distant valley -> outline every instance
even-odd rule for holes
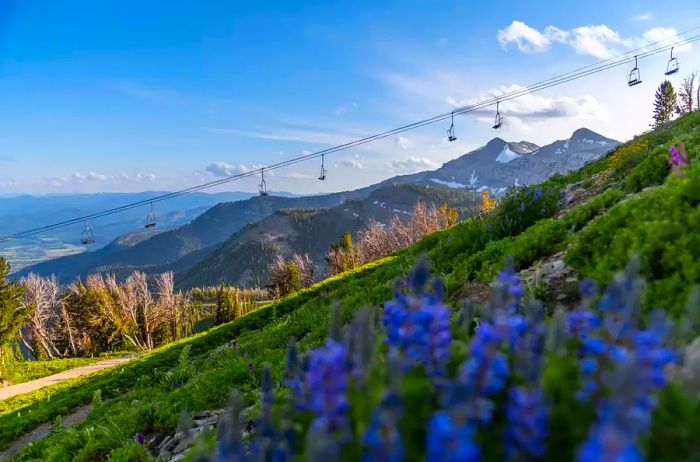
[[[610,151],[620,143],[586,129],[578,129],[568,138],[542,147],[527,141],[509,142],[496,137],[482,147],[448,162],[438,169],[390,178],[378,184],[348,192],[302,197],[237,197],[210,207],[204,205],[192,206],[164,223],[168,229],[152,234],[137,233],[123,234],[141,227],[138,216],[123,217],[123,227],[111,226],[112,233],[122,229],[120,236],[101,249],[58,258],[24,268],[17,276],[31,272],[56,275],[63,282],[95,272],[112,272],[120,276],[137,269],[153,272],[169,270],[176,271],[178,285],[185,287],[223,282],[246,286],[260,285],[265,278],[267,265],[277,252],[288,257],[293,251],[309,253],[319,268],[323,268],[323,255],[344,231],[356,232],[372,220],[386,223],[393,216],[407,214],[418,200],[433,204],[445,201],[458,208],[472,207],[482,191],[487,190],[496,195],[504,194],[508,187],[539,182],[555,174],[578,168]]]

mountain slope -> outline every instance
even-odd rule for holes
[[[361,197],[370,190],[366,188],[360,190],[316,196],[294,197],[269,196],[264,198],[256,197],[240,201],[220,203],[209,209],[184,226],[155,234],[151,238],[130,246],[122,246],[119,239],[96,251],[63,257],[28,267],[14,276],[19,277],[31,272],[43,275],[55,274],[61,281],[65,282],[79,276],[84,276],[92,272],[117,270],[121,267],[128,267],[136,269],[143,267],[156,267],[174,263],[189,253],[220,243],[249,223],[258,221],[282,208],[319,208],[337,205],[349,198]]]
[[[438,169],[394,178],[383,182],[411,182],[423,184],[437,183],[455,188],[469,188],[479,191],[487,188],[494,192],[503,193],[508,186],[533,184],[543,181],[553,175],[567,172],[581,167],[586,163],[598,158],[616,147],[619,143],[582,127],[577,130],[566,140],[557,141],[542,147],[525,141],[517,142],[508,142],[500,138],[494,138],[482,147],[446,163]]]
[[[578,129],[569,139],[541,147],[526,141],[508,142],[496,137],[481,148],[446,163],[438,170],[391,178],[376,185],[349,192],[324,195],[289,198],[268,196],[262,200],[258,197],[231,203],[220,203],[187,225],[155,236],[143,242],[126,248],[112,245],[98,251],[64,257],[27,268],[19,276],[30,271],[45,275],[53,273],[63,282],[93,272],[122,272],[135,269],[161,269],[169,265],[181,269],[200,256],[200,252],[183,260],[187,254],[221,243],[249,223],[254,223],[281,209],[288,208],[304,209],[334,207],[349,199],[359,199],[382,187],[405,183],[472,189],[478,191],[488,188],[497,193],[503,193],[509,185],[537,183],[554,174],[569,171],[599,157],[617,145],[616,141],[604,137],[586,129]],[[362,217],[365,221],[371,216]]]
[[[71,439],[62,433],[53,434],[24,453],[35,461],[57,453],[69,460],[85,448],[76,442],[90,440],[96,448],[94,457],[104,459],[128,446],[135,432],[175,432],[182,406],[194,412],[223,408],[233,387],[244,393],[247,403],[259,400],[259,371],[263,363],[270,364],[275,381],[284,375],[285,349],[290,338],[298,339],[301,352],[321,344],[326,336],[330,304],[337,299],[348,320],[350,313],[364,306],[379,306],[392,296],[392,279],[407,275],[417,256],[427,252],[433,272],[447,280],[446,301],[455,311],[464,297],[480,297],[494,269],[502,267],[506,255],[514,256],[517,269],[538,268],[537,260],[554,258],[562,252],[575,276],[599,276],[599,283],[608,284],[610,272],[624,269],[632,253],[640,254],[640,269],[648,282],[644,311],[665,305],[677,317],[682,317],[684,300],[693,284],[699,283],[700,185],[700,112],[685,117],[672,126],[643,136],[614,153],[566,175],[553,178],[536,187],[522,189],[505,198],[485,220],[468,220],[447,231],[428,237],[406,251],[323,282],[199,336],[160,349],[117,371],[92,377],[76,385],[54,388],[50,400],[6,402],[7,411],[0,415],[0,441],[6,443],[37,425],[91,400],[95,390],[102,390],[105,407],[91,416],[90,426],[78,429]],[[548,365],[545,392],[550,397],[552,431],[557,437],[548,441],[560,451],[545,460],[573,460],[573,450],[581,444],[596,416],[574,396],[579,384],[575,352]],[[658,396],[658,406],[644,439],[648,460],[691,460],[700,437],[695,411],[700,404],[695,393],[686,394],[676,385]],[[162,386],[162,375],[177,367],[179,353],[189,345],[191,374],[180,388],[173,390]],[[692,164],[678,177],[666,165],[669,143],[686,142]],[[581,305],[560,284],[547,294],[548,309],[561,304],[572,309]],[[404,404],[420,403],[423,418],[435,409],[424,409],[432,386],[405,388],[420,394]],[[505,219],[519,219],[523,226],[506,232],[498,226]],[[466,351],[464,333],[454,332],[455,350]],[[120,438],[93,428],[125,428]],[[505,413],[505,403],[496,395],[496,412]],[[381,392],[361,394],[362,399],[381,396]],[[406,411],[401,423],[416,416]],[[564,201],[558,201],[559,191],[564,191]],[[520,203],[526,203],[525,211],[520,213]],[[249,374],[248,363],[257,372]],[[558,259],[556,267],[566,266]],[[503,445],[490,445],[499,451]],[[419,445],[426,438],[415,438]]]
[[[224,283],[240,286],[263,286],[268,280],[267,266],[278,254],[288,258],[293,252],[310,254],[317,270],[317,277],[321,277],[325,272],[324,256],[344,232],[349,231],[354,235],[372,220],[387,224],[395,216],[403,219],[409,217],[413,207],[419,200],[429,205],[438,205],[443,202],[457,208],[472,207],[476,202],[474,195],[465,191],[458,191],[438,186],[398,185],[375,190],[365,199],[349,200],[338,206],[321,210],[280,210],[258,222],[250,224],[217,247],[192,268],[178,275],[178,285],[183,288]]]
[[[126,203],[144,201],[164,193],[161,191],[147,191],[136,193],[61,194],[41,196],[31,196],[25,195],[0,198],[0,235],[6,235],[73,218],[120,206]],[[15,270],[69,253],[80,253],[86,250],[79,242],[82,224],[56,229],[49,232],[0,244],[0,255],[7,258]],[[167,229],[187,223],[219,202],[240,200],[250,197],[251,193],[233,192],[207,194],[198,192],[159,203],[155,206],[159,227]],[[148,207],[143,207],[124,211],[89,223],[95,234],[103,245],[126,233],[143,229]]]

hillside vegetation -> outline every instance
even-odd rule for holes
[[[284,379],[288,339],[297,338],[296,349],[302,352],[323,346],[314,358],[329,358],[339,336],[337,327],[326,344],[332,302],[339,302],[341,320],[348,324],[360,307],[380,305],[396,296],[392,306],[402,306],[402,297],[392,294],[392,280],[409,274],[419,256],[426,255],[431,273],[444,281],[444,300],[452,320],[452,341],[440,356],[441,378],[453,378],[470,351],[475,358],[478,342],[488,330],[474,328],[469,304],[462,311],[461,329],[457,324],[462,299],[473,297],[483,302],[490,283],[512,256],[515,270],[527,269],[563,251],[565,262],[581,277],[592,277],[603,287],[612,281],[615,273],[624,269],[634,254],[638,255],[638,269],[647,282],[643,305],[644,314],[661,305],[675,318],[681,318],[692,286],[700,282],[700,113],[693,113],[664,128],[636,138],[605,157],[569,174],[556,176],[540,184],[510,191],[493,211],[427,237],[405,251],[326,280],[212,330],[157,349],[120,368],[0,403],[0,443],[4,446],[31,429],[92,400],[99,389],[101,398],[86,420],[75,429],[57,429],[50,436],[24,449],[15,459],[65,461],[102,460],[130,461],[151,459],[147,441],[175,433],[181,414],[225,407],[231,389],[239,389],[247,410],[246,423],[260,414],[257,427],[292,412],[281,407],[270,408],[272,384],[295,383]],[[594,423],[607,430],[595,407],[576,399],[576,392],[587,377],[576,361],[580,338],[572,337],[564,346],[560,342],[545,355],[546,362],[536,375],[542,381],[528,382],[525,374],[505,377],[483,404],[495,406],[488,423],[452,427],[432,388],[441,386],[421,370],[409,370],[398,385],[390,386],[396,374],[391,361],[383,360],[388,347],[379,344],[361,369],[363,381],[338,385],[349,399],[351,414],[339,413],[347,422],[343,458],[356,461],[362,452],[391,447],[391,432],[372,440],[366,430],[375,428],[373,413],[388,410],[384,397],[398,396],[401,409],[392,414],[406,460],[425,460],[427,433],[443,422],[468,444],[464,458],[454,460],[503,460],[506,446],[530,457],[555,461],[572,460],[578,447],[596,434]],[[640,443],[649,460],[693,461],[700,452],[700,416],[697,397],[685,394],[676,382],[662,390],[655,413],[639,432],[619,436],[633,451]],[[514,389],[541,390],[551,404],[547,415],[523,422],[526,431],[536,435],[526,441],[513,437],[503,446],[503,434],[512,423],[505,407],[510,399],[504,390],[505,382]],[[642,294],[632,270],[612,287],[625,296],[607,295],[630,305]],[[522,289],[545,299],[544,313],[552,315],[561,286],[544,286],[537,279]],[[676,174],[667,163],[670,144],[686,143],[690,165]],[[303,453],[304,438],[315,413],[294,410],[296,451]],[[416,280],[426,278],[422,269],[412,280],[416,299],[430,307],[440,306],[441,290],[424,294]],[[332,450],[337,432],[315,439],[305,450]],[[273,399],[282,402],[294,393],[280,384]],[[503,347],[503,357],[517,367],[514,350]],[[360,325],[374,325],[374,314],[353,319]],[[653,326],[657,317],[642,315],[642,326]],[[518,286],[510,272],[500,287]],[[545,444],[539,440],[543,424],[550,432]],[[330,378],[346,372],[332,369],[333,361],[328,359]],[[488,326],[489,311],[481,311],[482,326]],[[307,460],[330,460],[318,451]],[[138,433],[146,435],[145,446],[133,440]],[[378,335],[392,343],[392,330]],[[528,325],[539,326],[528,313]],[[644,417],[654,408],[649,400]],[[224,435],[220,452],[230,440]],[[573,309],[579,301],[566,301]],[[204,439],[213,445],[213,434]]]

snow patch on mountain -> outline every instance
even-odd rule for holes
[[[465,184],[459,183],[454,181],[454,179],[450,182],[434,178],[431,178],[430,181],[442,185],[452,188],[465,188],[466,186]]]
[[[497,157],[495,161],[502,163],[507,163],[511,161],[520,157],[521,156],[511,150],[508,144],[505,144],[502,150]]]

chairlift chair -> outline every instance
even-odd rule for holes
[[[671,54],[667,67],[665,74],[667,76],[669,76],[678,72],[679,70],[679,63],[678,59],[673,56],[673,51],[674,47],[672,47],[671,50]]]
[[[264,169],[261,169],[261,182],[259,185],[259,194],[261,197],[268,196],[269,194],[266,187],[266,182],[264,178]]]
[[[157,224],[156,219],[156,218],[153,207],[153,203],[151,203],[151,208],[149,214],[147,215],[147,219],[144,227],[148,229],[155,228]]]
[[[499,107],[500,102],[497,102],[497,109],[494,122],[493,129],[500,129],[503,123],[503,116],[500,114]]]
[[[321,173],[318,179],[324,181],[326,178],[327,169],[325,167],[324,159],[324,155],[322,153],[322,158]]]
[[[635,56],[635,66],[630,72],[628,76],[628,85],[631,87],[642,83],[640,71],[638,67],[637,56]]]
[[[88,226],[87,219],[84,223],[84,227],[81,238],[81,244],[84,245],[88,245],[94,243],[95,241],[94,235],[92,229]]]
[[[454,123],[454,112],[452,112],[451,117],[451,125],[447,132],[448,142],[453,142],[457,140],[457,137],[455,136]]]

